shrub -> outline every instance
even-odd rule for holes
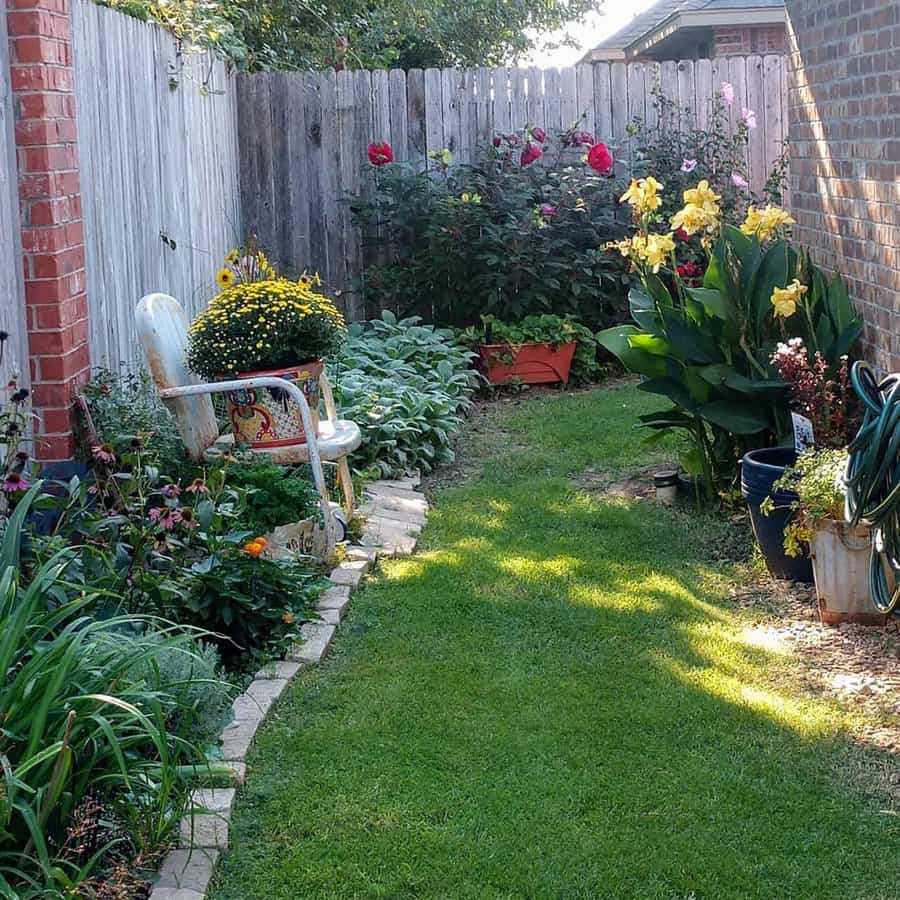
[[[573,316],[593,326],[620,321],[624,311],[623,266],[600,248],[606,241],[624,234],[624,224],[616,221],[615,193],[611,178],[586,164],[584,155],[590,136],[570,131],[551,142],[536,128],[519,135],[497,136],[498,145],[483,149],[476,165],[452,165],[445,154],[439,174],[417,171],[402,163],[375,166],[374,199],[352,199],[355,221],[361,226],[370,261],[358,286],[370,310],[390,309],[402,317],[417,314],[440,325],[470,326],[486,313],[510,321],[548,312]]]
[[[392,313],[385,311],[381,318],[364,325],[357,323],[350,325],[341,362],[332,364],[331,375],[342,414],[359,424],[363,434],[363,443],[352,459],[355,468],[384,476],[397,475],[413,470],[430,471],[435,465],[454,459],[450,438],[460,427],[478,379],[470,364],[474,356],[456,342],[453,332],[425,325],[416,317],[398,321]]]
[[[272,532],[276,527],[316,516],[320,513],[320,498],[310,477],[295,477],[290,469],[269,463],[229,464],[226,479],[228,484],[244,492],[244,503],[242,522],[247,528],[257,534]]]

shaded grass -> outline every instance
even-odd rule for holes
[[[896,819],[854,785],[833,777],[847,752],[845,715],[831,703],[803,700],[789,688],[790,660],[742,640],[742,615],[719,604],[728,580],[705,563],[704,548],[724,526],[720,520],[591,497],[573,490],[571,477],[592,465],[619,472],[648,461],[631,424],[659,401],[626,387],[536,400],[489,419],[467,464],[477,473],[462,485],[440,489],[420,556],[385,564],[378,579],[357,597],[332,661],[301,678],[260,736],[234,826],[234,849],[223,859],[214,898],[567,898],[896,897],[900,834]]]

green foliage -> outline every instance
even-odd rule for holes
[[[845,478],[849,456],[848,449],[821,449],[811,448],[802,453],[794,466],[787,469],[781,479],[773,485],[772,493],[782,490],[795,492],[800,498],[792,504],[796,513],[785,530],[784,541],[785,552],[788,556],[799,557],[803,555],[819,521],[825,519],[844,521],[846,490]],[[766,514],[775,508],[770,496],[761,507]]]
[[[326,584],[307,566],[292,558],[274,559],[257,553],[245,545],[251,536],[250,532],[237,532],[218,539],[213,553],[181,572],[185,593],[184,601],[168,610],[179,621],[212,631],[224,656],[234,659],[238,654],[249,654],[257,660],[285,650],[299,638],[299,625],[310,616],[314,603]]]
[[[341,361],[332,365],[330,375],[343,416],[359,424],[363,434],[363,442],[352,458],[355,468],[383,476],[399,475],[412,470],[431,471],[434,466],[452,460],[451,437],[460,427],[478,379],[470,364],[475,355],[460,346],[451,331],[423,324],[415,317],[398,321],[392,313],[385,311],[382,317],[364,325],[357,323],[350,324]]]
[[[463,4],[439,0],[396,0],[375,4],[354,0],[195,0],[191,2],[157,2],[153,0],[97,0],[130,15],[157,21],[183,41],[214,49],[244,70],[285,69],[317,69],[335,66],[354,68],[499,65],[515,60],[543,43],[541,36],[574,23],[596,7],[590,0],[550,0],[540,3],[510,3],[499,0],[476,0]]]
[[[193,636],[165,625],[154,634],[155,623],[133,617],[94,619],[89,615],[100,591],[88,586],[67,601],[69,569],[78,556],[75,548],[63,548],[25,573],[21,552],[24,519],[40,489],[37,484],[11,515],[0,545],[0,621],[3,637],[0,655],[0,712],[3,722],[4,789],[0,795],[0,892],[9,897],[58,897],[84,879],[103,855],[103,848],[92,858],[65,854],[63,835],[77,805],[90,792],[139,794],[150,807],[158,801],[153,788],[162,772],[174,779],[180,761],[203,762],[198,750],[166,726],[178,715],[178,698],[157,678],[143,678],[138,673],[154,669],[162,655],[176,648],[192,654]]]
[[[132,452],[135,439],[139,437],[145,461],[157,466],[165,466],[168,472],[175,475],[192,471],[195,467],[187,455],[173,418],[160,400],[156,389],[148,373],[144,370],[135,373],[123,368],[118,372],[103,368],[95,369],[91,378],[82,391],[95,430],[98,444],[106,444],[111,452],[119,456]],[[88,445],[84,453],[91,453]]]
[[[372,200],[356,198],[351,202],[356,222],[361,226],[371,261],[358,285],[369,309],[391,309],[401,316],[415,314],[441,325],[470,326],[486,313],[510,321],[541,313],[572,315],[592,327],[620,321],[625,310],[622,261],[602,249],[606,242],[624,234],[624,226],[616,221],[614,182],[585,165],[583,149],[567,147],[565,135],[551,145],[548,138],[542,162],[520,165],[521,149],[512,150],[508,145],[484,150],[477,165],[444,166],[440,174],[420,172],[401,162],[374,169],[375,188]],[[518,149],[530,138],[527,131],[518,140]]]
[[[544,343],[554,345],[573,342],[577,345],[570,373],[570,382],[577,385],[590,383],[600,376],[602,369],[597,359],[598,343],[593,332],[570,317],[563,317],[550,314],[528,316],[517,323],[509,324],[490,316],[483,317],[482,327],[472,326],[461,333],[460,338],[463,343],[475,349],[482,344],[502,344],[514,347],[526,343]]]
[[[319,514],[319,496],[310,477],[303,472],[303,477],[296,477],[289,468],[265,462],[243,464],[239,463],[228,465],[226,478],[229,485],[244,492],[244,505],[242,513],[242,523],[256,534],[269,533],[279,526],[304,520]]]
[[[667,411],[642,418],[644,426],[664,431],[675,430],[688,433],[691,448],[681,457],[685,470],[701,479],[710,500],[728,489],[735,476],[737,461],[746,450],[783,439],[788,433],[786,386],[771,363],[773,351],[786,332],[815,343],[823,319],[838,322],[842,333],[827,345],[829,352],[849,350],[858,335],[861,323],[836,279],[833,290],[813,290],[798,299],[795,312],[783,319],[774,315],[773,290],[789,285],[802,274],[821,284],[826,280],[807,263],[803,270],[793,249],[784,238],[765,243],[756,235],[749,236],[726,224],[712,248],[702,288],[687,287],[673,272],[664,278],[644,269],[642,286],[631,289],[631,314],[637,325],[626,325],[603,332],[598,340],[630,370],[645,377],[642,390],[668,397],[674,405]],[[834,372],[840,367],[840,358],[825,357]]]

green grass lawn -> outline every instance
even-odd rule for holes
[[[219,900],[294,898],[900,898],[900,819],[856,777],[840,777],[851,756],[847,714],[823,701],[805,700],[791,688],[791,661],[745,638],[746,615],[727,607],[728,573],[711,567],[707,548],[727,526],[723,521],[580,493],[572,481],[589,466],[618,473],[651,461],[631,425],[660,401],[626,386],[589,393],[563,394],[508,407],[479,428],[468,455],[469,478],[439,489],[420,553],[412,559],[385,563],[378,578],[357,597],[328,664],[301,677],[260,736],[235,818],[232,850],[223,860],[212,896]]]

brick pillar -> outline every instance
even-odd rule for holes
[[[34,409],[36,413],[36,457],[46,460],[71,458],[74,448],[73,394],[88,379],[89,361],[85,267],[78,162],[69,0],[7,0],[11,79],[14,107],[28,334]]]

